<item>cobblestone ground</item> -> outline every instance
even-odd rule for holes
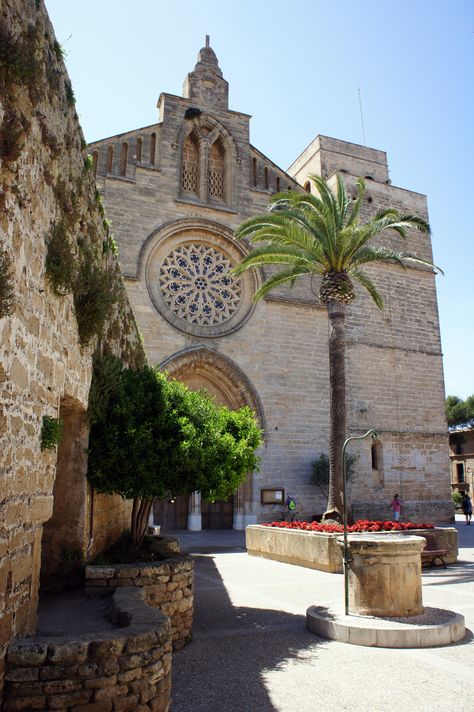
[[[193,642],[173,656],[172,712],[284,712],[323,710],[327,712],[392,712],[394,708],[434,712],[472,712],[474,708],[474,580],[474,526],[467,527],[458,514],[456,525],[459,532],[459,562],[446,568],[423,569],[423,599],[425,605],[452,609],[465,615],[467,631],[464,641],[449,647],[405,650],[367,648],[323,640],[312,635],[305,629],[305,611],[311,605],[335,605],[343,596],[343,580],[341,575],[320,572],[249,556],[243,551],[244,539],[240,532],[200,533],[187,532],[182,535],[182,548],[195,553],[196,578],[195,620]]]

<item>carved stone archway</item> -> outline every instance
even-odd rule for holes
[[[253,410],[261,427],[265,431],[265,420],[263,408],[259,398],[249,379],[240,368],[227,357],[217,352],[202,346],[196,346],[184,350],[166,359],[159,365],[174,378],[183,382],[192,390],[206,389],[218,402],[232,409],[248,406]],[[233,529],[244,529],[248,524],[256,522],[253,500],[253,473],[249,472],[246,481],[239,487],[234,499]],[[190,506],[189,528],[200,528],[201,510],[199,496],[193,496]]]

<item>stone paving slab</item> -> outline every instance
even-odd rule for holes
[[[451,609],[464,615],[468,631],[463,641],[444,648],[409,649],[368,648],[320,639],[305,629],[305,612],[310,605],[339,606],[343,598],[343,577],[272,561],[247,556],[239,546],[239,531],[234,539],[226,532],[228,552],[209,553],[213,537],[220,546],[219,533],[203,532],[206,551],[195,556],[195,621],[193,642],[173,656],[172,712],[294,712],[296,708],[310,712],[322,709],[326,712],[393,712],[394,708],[404,707],[415,712],[474,712],[474,643],[471,631],[474,627],[474,526],[467,527],[458,521],[461,562],[446,569],[423,568],[423,595],[425,605]],[[192,550],[199,550],[199,533],[193,532]],[[183,532],[181,545],[187,551],[186,536]]]

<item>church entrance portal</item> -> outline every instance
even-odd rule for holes
[[[166,360],[162,365],[169,373],[171,377],[181,381],[193,390],[206,390],[219,403],[234,410],[247,405],[255,412],[261,426],[263,426],[263,415],[260,404],[252,387],[243,373],[225,357],[218,353],[206,348],[199,347],[187,350]],[[188,523],[184,523],[185,515],[185,507],[179,496],[175,502],[159,502],[154,508],[155,522],[161,524],[163,529],[184,528],[221,529],[243,528],[252,521],[252,501],[253,479],[251,472],[241,485],[235,495],[227,500],[212,503],[195,496],[191,498],[191,503],[187,502],[189,509]],[[199,522],[196,527],[196,517]]]

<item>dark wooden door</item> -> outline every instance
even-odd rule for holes
[[[234,501],[232,496],[226,501],[218,501],[213,503],[203,500],[201,501],[202,524],[203,529],[233,529],[233,517]]]
[[[157,500],[154,504],[154,523],[161,525],[161,529],[166,531],[182,529],[187,529],[188,523],[188,516],[189,496],[178,496],[173,500]]]

